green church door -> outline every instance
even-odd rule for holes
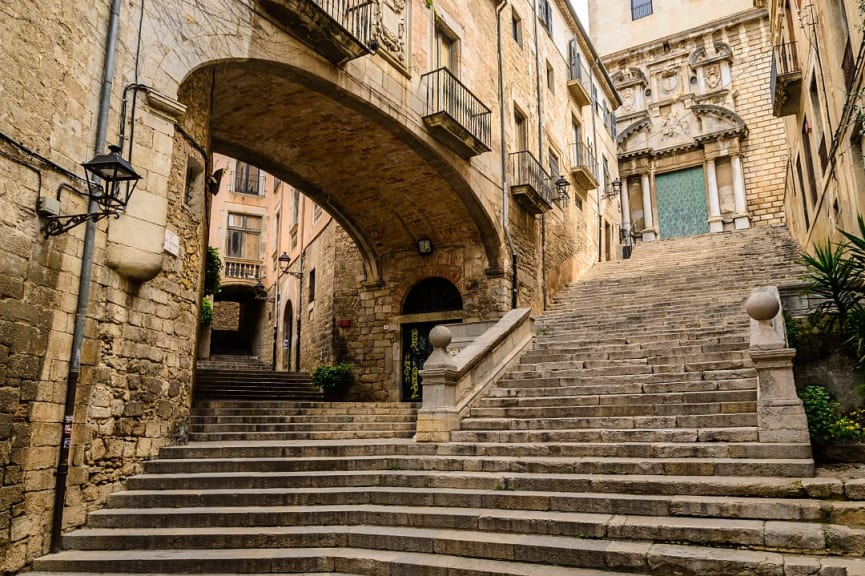
[[[688,169],[657,175],[655,179],[659,218],[659,231],[661,239],[695,235],[709,232],[704,175],[702,166]]]

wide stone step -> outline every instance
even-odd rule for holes
[[[517,380],[503,381],[489,391],[489,398],[524,398],[586,396],[598,396],[604,398],[615,398],[623,396],[650,395],[672,393],[689,393],[727,391],[756,391],[757,383],[756,377],[748,378],[737,378],[726,380],[696,380],[696,375],[687,380],[679,381],[674,379],[658,382],[638,382],[622,383],[614,380],[610,383],[596,383],[595,379],[585,383],[564,386],[556,379],[545,379],[541,382]]]
[[[608,539],[662,543],[687,543],[717,546],[860,556],[865,552],[865,530],[820,523],[770,520],[627,515],[488,508],[355,504],[306,506],[154,508],[142,509],[107,509],[90,514],[88,528],[76,531],[63,538],[67,549],[204,548],[223,547],[244,548],[258,546],[272,548],[316,546],[327,540],[328,529],[332,537],[344,533],[347,540],[336,545],[350,545],[351,538],[362,532],[377,533],[397,550],[414,549],[416,545],[395,545],[406,533],[423,538],[425,530],[455,530],[468,532],[473,539],[488,539],[490,548],[500,544],[495,535],[530,534],[534,536],[578,536],[584,539]],[[213,527],[216,518],[220,527]]]
[[[700,476],[532,473],[527,472],[407,470],[380,470],[322,471],[314,475],[303,472],[267,472],[259,473],[206,471],[198,473],[186,472],[136,475],[127,480],[128,490],[146,490],[163,489],[180,490],[305,488],[310,489],[342,487],[406,487],[436,491],[444,489],[508,490],[557,493],[561,492],[582,493],[735,497],[843,499],[848,486],[834,478],[763,476]],[[865,500],[865,490],[859,490],[859,500]]]
[[[809,459],[695,458],[564,457],[453,457],[436,455],[419,457],[411,456],[332,458],[325,457],[305,458],[183,459],[154,460],[145,462],[144,468],[147,473],[164,474],[218,472],[228,473],[235,472],[257,473],[278,472],[311,472],[379,470],[478,471],[509,473],[518,472],[556,474],[604,474],[726,476],[752,475],[757,476],[813,476],[814,462]]]
[[[669,416],[752,413],[756,412],[756,401],[700,403],[653,404],[647,403],[641,404],[571,405],[564,400],[557,406],[525,407],[491,407],[473,408],[470,413],[470,418],[507,418],[518,419],[541,418],[611,417],[632,416]]]
[[[756,442],[729,443],[661,442],[645,442],[520,443],[492,442],[488,443],[454,442],[446,444],[386,443],[363,442],[317,446],[297,446],[268,442],[256,444],[249,442],[220,445],[212,443],[165,448],[159,453],[162,459],[249,458],[359,458],[400,456],[519,457],[581,457],[585,456],[667,458],[700,457],[719,458],[810,458],[810,444],[763,444]]]
[[[469,558],[447,554],[443,552],[430,553],[405,551],[398,553],[389,551],[360,548],[310,548],[283,549],[251,548],[247,549],[205,550],[165,550],[105,551],[103,557],[97,551],[68,551],[40,558],[36,564],[37,570],[57,570],[50,573],[55,576],[59,573],[74,576],[73,570],[99,572],[101,576],[142,572],[157,576],[160,572],[197,574],[218,573],[248,574],[252,573],[331,574],[345,575],[359,572],[367,576],[391,575],[446,576],[537,576],[539,567],[531,558],[527,561]],[[543,565],[543,576],[623,576],[624,572],[602,569],[587,569],[550,565]],[[628,569],[627,575],[642,576],[637,572]],[[33,576],[42,576],[38,571]]]
[[[594,428],[674,428],[678,427],[691,428],[752,427],[757,425],[757,413],[686,415],[676,416],[626,416],[535,418],[466,418],[461,423],[461,430],[552,430]]]
[[[698,404],[716,402],[756,402],[756,390],[720,390],[685,392],[681,392],[626,394],[602,394],[580,396],[510,397],[489,396],[482,399],[479,403],[480,407],[496,407],[500,408],[521,407],[539,407],[568,405],[573,406],[602,406],[606,405],[619,406],[647,404],[651,405]]]
[[[729,574],[792,575],[804,565],[814,574],[828,566],[847,566],[860,571],[865,564],[861,558],[834,558],[749,550],[729,550],[704,546],[689,546],[585,537],[550,536],[403,527],[389,531],[377,526],[307,527],[274,527],[264,532],[253,528],[232,530],[248,534],[251,540],[258,539],[259,550],[271,553],[262,565],[243,557],[245,570],[268,568],[275,572],[288,572],[340,569],[331,562],[309,566],[298,555],[305,552],[315,562],[356,549],[367,551],[398,551],[387,556],[389,560],[403,561],[403,551],[410,550],[415,554],[453,556],[451,566],[460,567],[464,558],[501,561],[505,559],[536,564],[536,569],[548,575],[545,564],[577,568],[610,569],[624,568],[630,572],[682,575]],[[219,565],[235,572],[239,549],[230,549],[231,555],[225,555],[218,542],[225,537],[218,528],[200,528],[193,534],[155,529],[139,532],[138,542],[169,541],[173,535],[181,548],[186,541],[210,540],[215,546],[204,549],[156,549],[157,554],[145,547],[131,550],[68,551],[41,559],[35,569],[117,569],[124,564],[123,552],[135,559],[129,563],[140,571],[159,570],[172,559],[176,569],[193,568],[183,559],[193,557],[200,565],[191,571],[202,571],[201,562],[205,566]],[[285,571],[280,563],[289,549],[296,552],[286,564],[293,567]],[[406,573],[390,566],[390,574]],[[293,548],[306,543],[313,548]],[[217,553],[209,562],[207,556]]]
[[[143,490],[117,492],[108,497],[111,508],[142,508],[149,507],[182,508],[193,507],[334,506],[361,505],[402,506],[439,506],[526,511],[574,512],[600,514],[623,514],[627,515],[798,521],[844,523],[860,518],[865,511],[865,502],[843,502],[813,499],[670,495],[514,491],[501,481],[494,490],[412,488],[408,487],[361,487],[242,489],[232,488],[202,490]]]
[[[196,442],[268,441],[321,441],[338,440],[412,438],[415,434],[415,429],[413,425],[411,429],[403,430],[386,429],[382,430],[353,430],[349,429],[343,430],[268,432],[208,432],[204,433],[190,432],[189,439]]]
[[[513,443],[543,443],[610,442],[614,443],[633,442],[689,443],[700,442],[758,442],[758,428],[753,427],[716,428],[664,428],[652,429],[638,428],[626,429],[604,428],[590,428],[567,430],[463,430],[452,432],[452,440],[456,442]]]

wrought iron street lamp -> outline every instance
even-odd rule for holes
[[[126,159],[121,156],[119,146],[109,146],[109,153],[99,155],[83,164],[87,189],[85,194],[90,201],[87,212],[73,215],[59,215],[59,192],[57,199],[41,198],[37,210],[41,217],[46,220],[43,231],[46,237],[59,235],[89,220],[97,221],[110,216],[117,216],[125,210],[138,182],[141,177]]]

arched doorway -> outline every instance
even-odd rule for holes
[[[458,322],[462,319],[456,313],[449,320],[445,314],[440,319],[407,323],[402,325],[401,365],[402,371],[402,386],[401,397],[403,401],[416,402],[422,400],[422,384],[420,373],[426,360],[433,350],[429,342],[429,333],[434,326],[443,322]],[[410,289],[403,303],[402,314],[406,316],[416,315],[420,316],[461,311],[463,306],[462,298],[457,288],[449,281],[440,277],[432,277],[419,282]]]
[[[293,306],[292,301],[288,300],[284,309],[283,320],[282,360],[282,370],[290,370],[290,362],[292,345],[293,331]]]

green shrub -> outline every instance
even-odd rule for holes
[[[839,403],[833,400],[828,390],[821,386],[808,386],[798,393],[802,400],[808,421],[810,435],[813,440],[825,442],[830,440],[851,441],[860,441],[865,439],[865,421],[865,410],[860,410],[845,414],[841,412]]]
[[[221,277],[221,272],[223,268],[223,263],[217,248],[210,246],[207,249],[205,266],[204,295],[211,295],[216,294],[220,291]]]
[[[351,365],[346,363],[341,363],[332,366],[324,365],[320,365],[315,368],[312,374],[312,383],[321,389],[325,397],[330,397],[339,396],[345,393],[355,380],[351,369]]]
[[[200,312],[200,325],[208,325],[212,322],[213,314],[213,309],[211,301],[207,298],[203,298],[201,303]]]

